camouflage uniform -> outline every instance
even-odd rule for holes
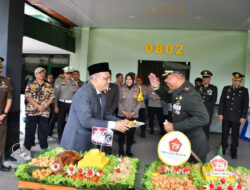
[[[52,87],[49,83],[45,82],[41,85],[40,86],[36,80],[29,84],[28,84],[25,90],[25,97],[29,96],[34,100],[40,105],[44,105],[50,98],[54,98],[54,91]],[[26,108],[26,115],[29,116],[40,116],[44,117],[49,118],[49,117],[51,110],[50,106],[49,106],[44,110],[46,111],[39,111],[37,107],[36,107],[30,103],[27,103]]]
[[[34,143],[36,128],[38,124],[38,138],[40,142],[40,147],[45,150],[48,146],[47,140],[48,132],[48,120],[51,110],[50,106],[45,106],[45,111],[39,111],[38,108],[33,105],[29,102],[28,102],[26,106],[26,120],[25,137],[24,146],[29,150],[30,150],[33,143]],[[25,90],[25,97],[31,97],[37,104],[41,105],[45,105],[46,102],[52,98],[54,98],[54,91],[52,87],[48,82],[44,82],[40,85],[37,81],[38,80],[34,80],[32,83],[28,84]]]

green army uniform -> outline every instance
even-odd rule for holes
[[[5,77],[0,76],[0,115],[3,114],[4,114],[4,110],[7,102],[7,99],[11,99],[13,98],[12,89],[10,82],[10,80]],[[0,122],[0,161],[2,158],[2,153],[3,153],[5,148],[5,144],[7,132],[7,118],[5,118],[1,124]],[[0,167],[1,165],[1,160],[0,162]]]
[[[202,101],[200,96],[190,82],[186,81],[180,88],[172,93],[173,115],[172,113],[173,119],[174,130],[182,132],[190,139],[192,149],[197,156],[204,162],[206,161],[206,156],[209,150],[208,142],[204,132],[202,128],[203,125],[209,122],[209,116],[207,111]],[[160,89],[155,92],[159,95],[165,90],[160,88]],[[190,161],[194,161],[191,157]]]
[[[170,94],[167,85],[159,88],[158,91],[156,88],[156,93],[165,101],[171,97],[172,108],[173,126],[174,130],[182,132],[188,137],[191,143],[191,147],[194,153],[199,157],[202,162],[206,162],[206,156],[209,150],[208,142],[205,134],[202,127],[207,124],[208,124],[209,120],[209,116],[206,108],[199,94],[195,89],[193,85],[188,81],[184,80],[184,82],[179,88],[175,90]],[[174,64],[170,63],[164,63],[165,71],[166,72],[162,75],[167,77],[174,73],[178,74],[182,74],[185,76],[190,67],[188,65],[184,65],[177,63]],[[196,162],[196,160],[191,156],[189,160],[191,162]]]

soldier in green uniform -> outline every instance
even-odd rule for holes
[[[202,128],[204,125],[208,124],[209,120],[209,116],[206,107],[205,107],[199,94],[194,87],[190,82],[186,80],[185,75],[189,67],[178,63],[173,64],[165,63],[164,65],[165,73],[162,75],[167,78],[165,78],[165,82],[168,86],[164,88],[161,88],[160,84],[157,80],[155,75],[152,72],[149,76],[150,81],[151,85],[158,95],[164,99],[169,96],[166,93],[168,92],[167,88],[173,90],[171,98],[172,98],[173,112],[173,123],[167,121],[164,125],[164,127],[167,132],[172,131],[178,131],[182,132],[189,138],[193,152],[200,158],[202,162],[206,162],[206,156],[209,150],[208,143],[207,139],[204,132]],[[197,161],[191,156],[189,160],[191,162]]]
[[[10,82],[10,80],[6,77],[0,76],[0,171],[9,171],[10,169],[10,167],[5,167],[1,162],[3,153],[4,153],[6,137],[7,133],[7,116],[12,104],[12,88]],[[0,58],[0,74],[2,73],[2,69],[3,67],[2,63],[4,60],[1,56]]]
[[[196,87],[196,89],[200,94],[204,104],[205,104],[206,107],[209,114],[210,119],[208,124],[204,126],[203,127],[205,133],[208,139],[209,139],[209,131],[210,126],[214,111],[214,106],[216,102],[217,98],[217,87],[214,85],[210,84],[211,78],[211,76],[213,76],[212,72],[209,71],[209,70],[205,70],[201,72],[202,78],[203,83],[200,86]]]

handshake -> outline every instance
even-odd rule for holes
[[[124,133],[130,129],[131,127],[127,124],[130,122],[126,119],[124,120],[116,121],[115,124],[115,130],[120,132]]]

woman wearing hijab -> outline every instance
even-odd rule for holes
[[[137,101],[140,91],[137,85],[134,85],[134,76],[129,73],[125,76],[125,84],[124,84],[120,87],[118,112],[118,116],[123,119],[133,120],[137,120],[139,116],[138,117],[139,110],[141,107],[142,102],[141,101]],[[124,149],[125,139],[127,136],[126,143],[126,155],[130,157],[134,156],[133,155],[131,151],[132,146],[134,141],[134,136],[136,129],[134,128],[129,129],[126,133],[122,133],[118,132],[119,137],[118,141],[119,147],[119,153],[120,155],[124,155]]]

